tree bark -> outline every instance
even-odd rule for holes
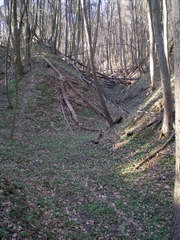
[[[119,17],[118,21],[119,25],[119,35],[120,49],[119,54],[120,52],[120,60],[122,68],[126,69],[126,63],[125,48],[124,40],[123,35],[122,20],[121,8],[121,4],[120,0],[117,0],[118,18]]]
[[[68,0],[66,0],[66,4],[65,7],[66,5],[65,12],[66,26],[65,30],[66,28],[65,33],[66,31],[65,38],[65,56],[69,55],[68,54],[68,43],[69,33],[68,28],[69,30],[68,17]]]
[[[175,216],[174,233],[173,240],[179,240],[180,238],[180,1],[178,0],[174,0],[173,2],[172,0],[173,8],[174,24],[173,22],[174,30],[174,38],[175,46],[174,55],[175,83],[175,119],[176,139],[176,158],[175,177],[174,196],[175,212]]]
[[[149,0],[147,1],[148,5],[148,17],[149,33],[149,64],[150,70],[151,86],[152,90],[154,90],[156,86],[155,75],[155,47],[154,34],[152,18],[151,1]]]
[[[164,46],[165,54],[168,66],[168,70],[169,68],[169,63],[168,48],[168,13],[167,4],[167,0],[163,0],[163,30],[164,42]]]
[[[97,23],[94,35],[93,46],[93,58],[95,56],[97,43],[98,35],[99,26],[100,20],[100,12],[101,0],[98,1],[97,16],[97,20],[96,21]]]
[[[163,91],[164,111],[163,118],[162,131],[162,135],[167,136],[169,135],[171,130],[172,130],[173,124],[173,111],[172,96],[171,91],[170,76],[168,68],[168,66],[165,54],[163,41],[161,24],[160,17],[160,6],[159,1],[155,0],[151,0],[152,5],[152,9],[153,23],[155,39],[158,57],[159,61],[161,76],[161,82]]]
[[[13,1],[13,7],[12,5],[13,11],[12,9],[13,21],[13,45],[15,53],[15,58],[14,63],[15,61],[15,67],[17,70],[17,74],[21,76],[23,72],[23,68],[21,58],[21,36],[20,38],[21,32],[21,28],[22,27],[18,26],[18,20],[17,9],[17,5],[16,1]]]

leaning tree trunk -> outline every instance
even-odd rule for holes
[[[176,139],[176,171],[174,192],[175,212],[174,236],[173,240],[179,240],[180,238],[180,2],[179,0],[175,0],[171,2],[173,3],[173,8],[174,24],[173,22],[174,28],[174,36],[175,48],[174,52],[175,74],[175,110],[176,114],[175,119]]]
[[[151,0],[153,23],[155,39],[157,51],[159,62],[161,75],[161,79],[163,94],[164,107],[164,111],[162,129],[162,133],[164,136],[168,136],[173,126],[173,111],[172,96],[171,91],[170,76],[168,68],[168,66],[165,54],[163,41],[161,24],[160,17],[160,6],[159,1],[155,0]]]
[[[94,78],[97,90],[103,110],[105,114],[108,123],[111,127],[114,123],[112,117],[111,117],[105,102],[100,85],[96,76],[96,73],[94,61],[94,53],[92,44],[92,40],[90,31],[87,18],[87,14],[85,8],[85,0],[81,0],[82,11],[85,25],[85,30],[87,41],[89,56],[89,61],[91,65]]]

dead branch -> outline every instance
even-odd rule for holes
[[[44,59],[44,61],[58,74],[58,78],[62,81],[58,82],[59,84],[59,94],[61,94],[63,99],[67,106],[69,110],[74,121],[79,125],[79,121],[76,113],[70,101],[65,87],[65,83],[69,86],[78,97],[89,107],[95,112],[106,120],[107,120],[107,117],[102,111],[92,104],[84,97],[82,95],[75,87],[74,89],[73,83],[70,81],[66,81],[66,80],[60,72],[53,64],[52,62],[43,55],[40,56]],[[122,121],[122,117],[121,117],[115,121],[112,120],[112,126]],[[102,75],[103,74],[99,73],[100,74]],[[107,77],[108,78],[110,79],[111,78]],[[104,76],[106,77],[105,74]]]
[[[86,127],[81,124],[77,125],[82,129],[87,131],[94,132],[99,132],[100,130],[99,129],[95,129]]]
[[[69,128],[72,134],[73,134],[73,131],[71,126],[66,116],[62,102],[62,101],[61,97],[59,102],[61,110],[61,111],[63,114],[64,119],[67,124],[67,125]]]
[[[94,87],[95,87],[93,82],[86,78],[82,72],[78,67],[73,64],[71,64],[74,69],[78,72],[79,72],[81,80],[84,81],[89,85],[90,84]]]
[[[142,125],[133,131],[130,131],[126,132],[126,136],[131,136],[145,130],[146,129],[152,126],[153,125],[157,126],[162,120],[162,113],[161,115],[157,117],[151,121],[149,123],[142,126]]]
[[[58,75],[61,81],[62,79],[63,81],[63,76],[55,66],[43,55],[40,56],[51,66],[51,67]]]
[[[68,108],[69,109],[72,116],[72,117],[76,123],[79,123],[79,121],[76,113],[73,107],[72,106],[72,105],[68,99],[68,98],[65,91],[64,86],[62,81],[61,85],[61,89],[63,98]]]
[[[77,115],[75,112],[75,111],[72,106],[72,105],[68,99],[64,86],[64,80],[63,75],[59,72],[59,71],[45,56],[41,56],[51,67],[58,75],[60,80],[63,80],[63,81],[60,82],[60,87],[62,94],[62,96],[72,116],[72,117],[76,123],[79,123]]]
[[[122,84],[128,85],[132,83],[133,81],[138,80],[141,78],[126,77],[125,76],[121,78],[115,77],[111,77],[104,74],[100,72],[96,71],[96,75],[100,78],[106,79],[110,81],[113,80],[115,80]],[[87,66],[82,63],[81,62],[76,60],[72,57],[68,56],[66,56],[71,62],[71,64],[72,66],[82,74],[83,77],[86,73],[84,70],[80,70],[77,66],[74,65],[76,64],[80,65],[79,66],[84,68],[87,69]],[[129,75],[133,75],[131,74],[138,69],[142,68],[141,67],[144,63],[146,59],[143,59],[140,64],[134,67],[133,65],[129,71]],[[91,83],[91,81],[86,80],[88,79],[82,79],[84,80],[88,83]],[[75,64],[72,63],[73,62],[75,62]],[[90,75],[91,77],[91,74]]]
[[[173,131],[172,133],[168,139],[167,139],[163,145],[159,147],[155,150],[142,161],[137,165],[135,166],[134,170],[135,170],[139,169],[142,165],[149,161],[154,157],[155,157],[155,155],[164,149],[171,141],[175,136],[175,134]]]
[[[95,106],[91,104],[88,100],[84,98],[80,92],[76,89],[74,87],[70,82],[67,82],[67,83],[76,94],[76,95],[82,99],[87,105],[88,106],[92,109],[93,109],[94,113],[95,112],[106,120],[106,119],[105,115],[100,111],[102,110],[100,110]]]

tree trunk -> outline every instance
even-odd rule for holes
[[[118,18],[119,30],[119,38],[120,48],[119,46],[120,52],[119,50],[120,58],[121,68],[127,69],[126,68],[126,63],[125,48],[124,40],[123,35],[122,20],[121,8],[121,4],[120,0],[117,0],[118,17],[119,19]]]
[[[176,114],[175,119],[176,139],[176,159],[175,180],[174,193],[175,213],[174,235],[174,240],[179,240],[180,238],[180,2],[179,0],[175,0],[171,2],[173,3],[173,8],[174,24],[173,22],[174,28],[174,38],[175,46],[174,55],[174,59],[175,65],[174,63],[175,73],[175,112]]]
[[[168,136],[173,126],[173,108],[171,91],[170,76],[168,68],[168,66],[165,54],[163,41],[161,24],[160,17],[160,6],[159,1],[155,0],[151,0],[152,6],[153,25],[154,29],[155,39],[158,57],[159,61],[161,76],[161,80],[163,92],[164,109],[163,120],[162,129],[162,133],[164,136]]]
[[[151,86],[152,90],[154,90],[156,86],[155,75],[155,47],[154,34],[152,18],[151,2],[152,1],[148,0],[148,17],[149,33],[149,64],[150,70]]]
[[[69,55],[68,54],[68,44],[69,32],[69,28],[68,24],[69,26],[68,21],[68,1],[66,0],[66,7],[65,12],[66,24],[66,28],[65,33],[66,31],[65,38],[65,56]]]
[[[93,46],[93,58],[95,56],[96,50],[97,41],[98,35],[99,26],[100,20],[100,12],[101,0],[99,0],[98,3],[97,14],[97,18],[96,23],[97,23],[94,35]]]
[[[32,37],[31,39],[31,33],[32,35],[29,21],[29,0],[27,0],[26,6],[24,6],[25,8],[26,13],[25,26],[25,64],[26,66],[30,66],[31,64],[31,41]]]
[[[96,73],[94,61],[94,57],[92,44],[92,40],[91,35],[89,30],[90,30],[88,26],[87,15],[85,8],[85,1],[83,0],[81,0],[81,4],[83,11],[83,15],[85,26],[85,31],[87,39],[88,50],[89,54],[89,61],[91,64],[92,69],[95,82],[97,90],[104,113],[105,113],[108,124],[111,126],[113,125],[113,119],[111,117],[105,102],[100,85],[96,76]]]
[[[168,48],[168,15],[167,4],[167,0],[163,0],[163,30],[164,42],[164,46],[165,54],[168,66],[168,70],[169,68],[169,63]]]
[[[13,45],[15,53],[15,58],[14,63],[15,61],[15,67],[17,70],[17,74],[21,76],[23,73],[23,68],[21,58],[21,39],[20,34],[21,36],[21,30],[19,26],[18,28],[18,21],[17,10],[17,6],[16,1],[14,1],[13,8],[13,38],[14,38],[13,41]]]

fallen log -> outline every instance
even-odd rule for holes
[[[79,123],[79,125],[78,125],[81,129],[92,132],[99,132],[100,130],[99,129],[95,129],[84,126],[83,125]]]
[[[69,128],[72,134],[73,134],[73,130],[66,116],[65,111],[63,106],[61,97],[60,96],[60,101],[59,102],[62,114],[63,114],[64,119],[67,124],[67,125]]]
[[[76,113],[73,107],[72,106],[72,105],[68,99],[68,98],[65,91],[63,84],[62,82],[61,85],[61,89],[63,98],[72,116],[73,120],[77,123],[79,123],[79,121]]]
[[[100,110],[95,106],[90,103],[87,99],[85,99],[79,91],[73,87],[73,85],[69,82],[67,82],[67,83],[76,94],[78,96],[84,101],[87,105],[88,106],[95,112],[106,120],[106,118],[103,112],[100,111],[102,110]]]
[[[109,81],[114,80],[115,80],[122,84],[128,85],[132,84],[133,81],[136,81],[140,79],[141,78],[124,77],[126,76],[122,77],[112,77],[97,71],[96,72],[97,77],[109,80]],[[76,71],[79,71],[83,76],[88,74],[87,73],[87,72],[78,68],[78,67],[71,63],[72,67],[76,69]],[[91,74],[89,74],[90,79],[87,79],[83,77],[83,80],[88,83],[90,84],[93,80]],[[81,61],[76,61],[76,63],[77,63],[84,68],[87,69],[87,66],[80,62]],[[67,57],[72,61],[74,61],[75,63],[75,59],[73,59],[73,58],[69,56],[65,56]],[[138,69],[138,66],[133,67],[136,69]]]
[[[72,106],[72,105],[68,99],[66,92],[64,88],[64,80],[63,76],[59,71],[45,56],[41,56],[51,67],[54,71],[58,74],[59,78],[61,81],[59,86],[62,94],[62,96],[72,116],[73,120],[77,123],[79,123],[77,115],[73,107]]]
[[[163,150],[171,141],[175,136],[175,132],[172,132],[172,133],[168,139],[167,139],[163,145],[159,147],[155,150],[142,161],[134,167],[134,170],[136,170],[140,168],[141,166],[149,161],[154,157],[156,156],[156,154]]]
[[[136,129],[131,131],[126,132],[126,136],[131,136],[140,132],[154,125],[156,126],[160,124],[162,120],[162,113],[161,115],[157,117],[148,123],[144,125],[142,125]]]

